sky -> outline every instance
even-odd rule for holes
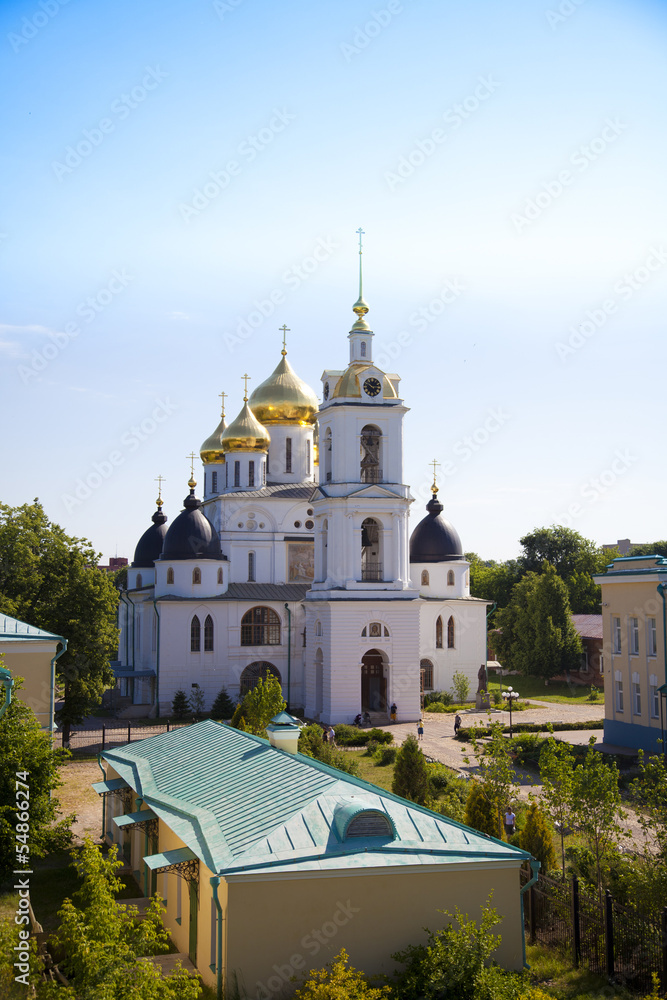
[[[405,406],[405,479],[413,491],[412,526],[423,516],[434,459],[439,463],[440,497],[467,550],[498,561],[519,555],[519,538],[539,525],[564,524],[600,544],[626,538],[645,543],[667,535],[659,498],[667,488],[660,401],[667,280],[667,64],[667,5],[639,0],[475,0],[468,4],[423,0],[346,0],[276,4],[262,0],[66,0],[3,0],[0,10],[2,149],[0,360],[4,422],[1,500],[13,506],[40,498],[50,519],[108,556],[131,555],[154,510],[158,474],[164,477],[165,512],[174,519],[187,493],[189,459],[218,423],[221,390],[231,420],[241,408],[245,371],[252,391],[280,361],[281,325],[287,324],[289,362],[321,397],[321,371],[345,367],[357,285],[357,228],[364,227],[364,295],[379,367],[399,374]]]

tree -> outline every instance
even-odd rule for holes
[[[14,508],[0,503],[0,605],[6,613],[67,639],[69,649],[56,661],[57,680],[64,692],[64,704],[55,716],[67,734],[71,725],[80,722],[99,702],[104,691],[113,685],[114,677],[109,664],[110,656],[116,652],[119,632],[116,626],[118,594],[111,577],[97,566],[100,556],[87,540],[67,536],[61,527],[49,521],[39,501]]]
[[[638,750],[638,759],[640,774],[631,785],[632,798],[638,807],[637,816],[643,831],[646,845],[645,856],[658,859],[661,865],[667,864],[667,768],[665,767],[664,756],[646,756],[643,751]]]
[[[541,862],[542,868],[545,872],[554,868],[556,856],[553,847],[551,832],[537,803],[533,802],[529,807],[524,828],[517,839],[520,847],[531,854],[535,859]]]
[[[272,718],[281,712],[286,708],[286,703],[283,698],[281,685],[277,678],[270,676],[265,679],[260,677],[256,686],[246,693],[242,701],[237,707],[231,720],[231,726],[261,736],[266,736],[266,727]]]
[[[416,738],[411,733],[405,740],[397,753],[392,784],[392,791],[399,796],[421,805],[426,805],[429,800],[429,775],[427,763],[420,749]]]
[[[548,678],[562,672],[578,669],[582,650],[581,640],[573,625],[570,610],[567,588],[551,566],[545,566],[541,574],[530,572],[514,587],[510,604],[497,615],[498,632],[494,634],[494,648],[506,667],[527,674]]]
[[[196,683],[192,685],[192,692],[189,699],[189,704],[192,710],[194,716],[197,720],[201,716],[204,710],[205,700],[205,695],[203,689]]]
[[[498,608],[504,608],[509,602],[513,586],[520,579],[521,571],[518,560],[509,560],[500,564],[493,560],[484,561],[475,553],[466,553],[465,557],[470,563],[470,595],[495,602]]]
[[[215,699],[210,712],[211,718],[218,720],[226,720],[231,719],[235,709],[234,703],[227,693],[226,689],[224,686]]]
[[[541,573],[547,565],[554,567],[556,573],[566,584],[572,612],[580,614],[600,612],[600,589],[591,578],[594,573],[603,572],[605,566],[610,560],[610,553],[603,550],[574,530],[558,525],[533,530],[519,540],[524,549],[519,561],[522,574],[532,572]]]
[[[518,783],[511,756],[511,741],[504,736],[502,726],[497,723],[491,726],[490,737],[486,742],[480,742],[473,735],[470,740],[478,773],[477,777],[479,788],[490,806],[495,810],[496,818],[495,831],[492,835],[502,839],[503,829],[503,811],[515,795]],[[467,755],[464,759],[469,762]]]
[[[604,755],[594,749],[595,739],[594,735],[590,740],[584,762],[574,769],[572,784],[573,816],[595,858],[598,888],[602,888],[602,858],[611,845],[617,841],[622,832],[619,820],[626,818],[626,813],[620,808],[619,773],[617,765],[604,759]]]
[[[390,986],[371,987],[363,973],[350,966],[348,954],[344,947],[333,960],[320,970],[311,970],[309,974],[311,978],[299,989],[294,994],[294,1000],[381,1000],[385,997],[390,997],[392,992]]]
[[[467,701],[470,688],[470,685],[468,677],[460,671],[455,671],[452,680],[452,687],[456,701],[461,704]]]
[[[32,710],[16,696],[22,680],[17,678],[11,704],[0,721],[0,843],[0,883],[4,880],[14,868],[21,868],[19,857],[28,856],[28,851],[21,850],[26,843],[32,856],[41,857],[53,850],[64,849],[71,841],[71,825],[75,817],[71,815],[58,821],[59,802],[52,794],[62,783],[59,772],[69,755],[68,751],[53,748],[50,734],[42,730]],[[29,787],[28,810],[17,809],[17,802],[22,802],[24,797],[18,795],[26,790],[24,786]],[[29,836],[24,835],[23,823],[29,820]]]
[[[628,554],[631,556],[642,556],[659,555],[664,557],[667,556],[667,540],[663,540],[656,542],[632,546]]]
[[[175,693],[172,703],[172,714],[175,719],[180,720],[187,718],[190,712],[190,704],[185,690],[179,689]]]
[[[565,878],[565,851],[564,846],[565,828],[570,825],[573,808],[573,779],[575,759],[569,744],[555,739],[552,735],[545,744],[540,754],[539,766],[542,783],[541,802],[551,819],[559,828],[561,844],[563,879]]]
[[[496,838],[501,838],[502,834],[498,818],[498,810],[495,803],[490,801],[478,781],[474,781],[470,789],[466,803],[463,821],[465,825],[480,832]]]
[[[324,741],[322,736],[323,730],[319,725],[314,724],[301,729],[299,739],[298,752],[350,774],[357,774],[359,769],[357,761],[351,755],[329,743]]]

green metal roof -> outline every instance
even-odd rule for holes
[[[182,848],[146,856],[143,859],[150,871],[156,871],[189,861],[197,860],[196,855],[188,848]]]
[[[64,642],[63,637],[49,632],[16,619],[7,615],[0,615],[0,639],[11,640],[54,640]]]
[[[383,865],[438,864],[496,860],[518,864],[529,856],[517,848],[487,836],[308,757],[275,748],[265,740],[209,720],[103,752],[102,756],[153,810],[212,871],[220,874],[277,869],[304,871],[320,867],[374,867],[381,853]],[[357,837],[345,841],[335,817],[358,815],[358,805],[387,815],[395,838]]]
[[[117,816],[113,818],[114,824],[121,829],[125,827],[134,825],[139,823],[143,823],[157,818],[156,814],[151,810],[142,810],[137,812],[125,814],[121,816]]]

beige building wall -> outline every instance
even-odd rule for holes
[[[14,677],[23,677],[24,681],[19,696],[34,712],[42,728],[49,729],[51,725],[51,660],[55,655],[60,644],[54,641],[26,639],[12,640],[2,639],[0,643],[0,653],[4,655],[5,665],[11,672]]]

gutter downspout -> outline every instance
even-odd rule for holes
[[[217,984],[217,1000],[223,1000],[222,967],[222,942],[223,936],[222,932],[223,914],[221,905],[218,895],[218,889],[220,882],[220,876],[211,876],[210,881],[213,891],[213,896],[218,915],[217,928],[217,936],[216,949],[217,953],[216,962]]]
[[[524,915],[524,895],[537,881],[539,875],[539,871],[541,867],[541,862],[531,858],[530,863],[531,870],[533,874],[530,880],[520,890],[521,912],[522,943],[523,959],[523,964],[524,968],[530,968],[526,960],[525,924]]]
[[[102,813],[102,841],[104,841],[106,834],[106,795],[102,795],[102,804],[103,808]],[[97,755],[97,761],[103,776],[103,780],[106,781],[107,775],[101,763],[101,750]]]
[[[57,637],[63,644],[63,648],[58,652],[54,656],[51,660],[51,680],[50,703],[50,718],[49,727],[52,740],[53,740],[55,727],[55,684],[56,662],[67,650],[68,646],[68,641],[62,637]]]
[[[157,618],[156,647],[156,673],[155,694],[156,718],[159,718],[160,711],[159,690],[160,664],[160,617],[157,606],[157,601],[154,597],[153,601],[152,601]]]
[[[287,688],[287,710],[289,714],[290,708],[291,676],[291,611],[287,602],[283,605],[287,611],[288,619],[288,665]]]
[[[658,592],[662,598],[663,604],[663,644],[665,671],[665,678],[664,683],[667,688],[667,604],[666,593],[667,585],[662,583],[657,586]],[[665,743],[665,737],[664,722],[661,721],[663,756],[666,752]],[[663,697],[661,692],[661,719],[662,721],[662,703]]]

